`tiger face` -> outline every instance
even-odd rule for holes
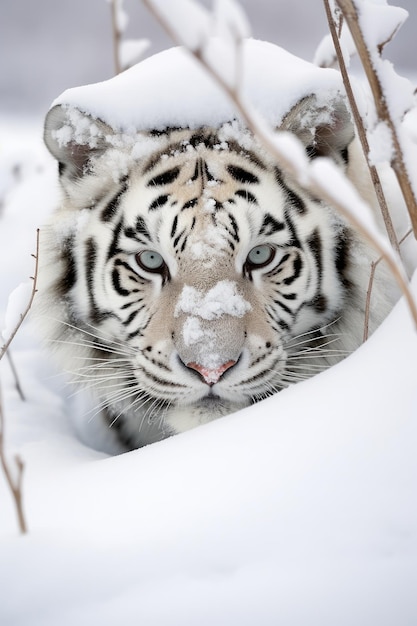
[[[130,449],[194,427],[247,406],[317,372],[340,358],[342,351],[330,349],[329,323],[337,326],[349,299],[353,303],[355,288],[349,274],[352,234],[332,210],[296,187],[261,150],[254,139],[237,142],[231,135],[229,124],[220,129],[172,130],[152,136],[152,149],[144,156],[126,158],[126,149],[119,147],[98,151],[59,146],[54,132],[62,126],[66,113],[53,111],[52,121],[46,132],[47,144],[60,162],[63,202],[43,234],[39,296],[48,336],[54,341],[62,361],[77,383],[87,386],[97,399],[100,412]],[[337,158],[343,168],[346,157],[340,149]],[[124,163],[117,173],[115,163]]]

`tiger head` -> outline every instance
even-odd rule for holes
[[[47,335],[52,339],[66,369],[95,395],[102,413],[128,447],[136,447],[188,429],[244,407],[306,377],[339,359],[342,352],[328,345],[339,332],[347,306],[351,306],[351,320],[344,330],[350,335],[341,348],[357,346],[362,327],[355,328],[359,308],[350,251],[355,237],[334,211],[299,188],[274,163],[248,131],[231,121],[220,128],[170,129],[127,137],[118,136],[108,127],[75,109],[57,106],[49,111],[44,140],[59,163],[63,200],[42,235],[39,303]],[[353,131],[345,105],[340,102],[325,122],[305,128],[303,121],[314,108],[314,97],[299,103],[286,118],[282,127],[300,137],[310,157],[329,155],[345,170]]]

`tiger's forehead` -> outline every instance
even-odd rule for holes
[[[203,261],[205,265],[214,265],[222,257],[225,263],[247,253],[248,247],[272,239],[278,245],[286,245],[291,240],[293,231],[288,224],[287,209],[296,197],[284,183],[275,165],[265,160],[256,153],[235,143],[220,143],[214,134],[203,140],[199,137],[194,143],[189,139],[165,144],[165,149],[133,168],[119,195],[118,206],[123,215],[123,233],[130,239],[132,246],[137,242],[173,256],[183,264],[187,258],[191,264]],[[302,201],[297,199],[299,210],[303,210]],[[114,203],[112,199],[111,204],[112,214]]]
[[[265,192],[265,176],[271,177],[277,205],[284,204],[279,202],[283,195],[271,171],[254,153],[247,152],[237,145],[231,150],[229,144],[219,144],[212,140],[193,144],[186,141],[172,145],[143,168],[136,180],[138,195],[141,199],[141,211],[145,219],[161,228],[161,221],[170,227],[170,238],[175,248],[184,251],[185,245],[191,257],[207,263],[213,258],[232,254],[241,240],[243,222],[246,226],[245,231],[256,230],[256,224],[261,218],[261,212],[251,210],[264,203],[260,198]]]

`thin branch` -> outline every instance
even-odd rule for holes
[[[22,401],[26,401],[26,398],[21,385],[17,370],[15,366],[14,361],[12,357],[10,349],[6,351],[6,357],[7,357],[12,374],[15,382],[15,386],[20,398]]]
[[[272,139],[271,134],[264,124],[259,122],[259,118],[243,101],[235,87],[230,85],[214,67],[208,63],[204,57],[204,51],[201,47],[193,50],[186,46],[185,42],[175,33],[169,22],[150,0],[142,0],[146,6],[177,44],[187,47],[189,52],[199,61],[208,73],[229,97],[235,106],[237,111],[248,128],[252,132],[281,167],[314,195],[327,204],[335,208],[343,217],[349,221],[354,228],[364,236],[385,260],[405,297],[416,328],[417,328],[417,306],[409,287],[408,281],[402,269],[398,264],[395,258],[379,238],[375,237],[370,228],[357,218],[344,204],[337,192],[326,187],[310,168],[310,177],[306,184],[306,171],[301,172],[291,160],[283,149],[276,145]]]
[[[120,31],[118,24],[118,8],[117,6],[118,0],[110,0],[111,8],[112,33],[113,43],[113,50],[114,62],[115,74],[119,74],[122,70],[120,56],[120,47],[122,34]]]
[[[20,319],[13,330],[10,336],[6,342],[0,350],[0,361],[7,351],[10,345],[14,339],[21,326],[23,322],[30,310],[33,303],[34,298],[37,291],[37,284],[39,265],[39,240],[40,232],[37,228],[36,245],[36,251],[35,255],[31,255],[35,258],[35,270],[34,275],[35,276],[31,277],[33,281],[31,295],[28,303],[24,311],[20,314]]]
[[[1,394],[0,392],[0,461],[6,481],[10,489],[14,503],[18,520],[19,529],[22,534],[27,533],[27,525],[23,508],[23,499],[22,484],[24,465],[20,457],[16,455],[15,460],[17,471],[17,478],[14,479],[5,454],[4,443],[4,419]]]
[[[378,263],[382,260],[381,256],[377,261],[371,263],[371,269],[366,298],[366,300],[364,326],[363,343],[367,340],[369,336],[369,330],[370,308],[372,291],[374,282],[375,273]]]
[[[378,117],[381,121],[385,122],[391,133],[393,145],[393,156],[391,161],[391,165],[395,173],[407,206],[412,224],[415,237],[417,238],[417,200],[409,177],[396,127],[391,115],[388,104],[387,97],[380,79],[374,66],[369,49],[367,47],[359,22],[356,4],[353,0],[335,0],[342,12],[347,23],[359,55],[372,92]]]
[[[372,290],[373,290],[374,278],[377,267],[382,260],[382,257],[380,257],[375,261],[371,263],[371,268],[369,281],[368,286],[366,299],[365,314],[364,326],[363,343],[367,340],[369,336],[369,327],[370,309]],[[400,239],[399,244],[402,244],[405,240],[413,231],[410,228],[404,236]]]
[[[376,167],[370,164],[369,157],[370,149],[362,118],[359,112],[352,88],[340,44],[340,35],[338,35],[328,0],[324,0],[324,4],[327,18],[343,81],[357,130],[359,139],[363,150],[382,215],[390,242],[394,250],[400,255],[400,248],[387,204],[379,175]],[[343,22],[343,15],[340,15],[340,22]]]

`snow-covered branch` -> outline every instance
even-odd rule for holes
[[[407,12],[400,8],[371,0],[336,0],[348,25],[371,89],[375,104],[377,120],[373,130],[379,135],[383,131],[391,144],[391,165],[396,175],[409,212],[415,237],[417,238],[417,179],[413,179],[414,163],[417,156],[416,147],[409,139],[403,129],[403,122],[407,114],[416,106],[413,86],[409,81],[397,75],[391,63],[381,58],[382,49],[393,37],[407,16]]]
[[[123,39],[123,35],[127,27],[129,20],[128,16],[123,6],[123,0],[109,0],[111,7],[111,18],[112,26],[113,48],[115,73],[118,74],[138,62],[149,45],[149,41],[145,39]]]
[[[283,132],[275,132],[242,95],[239,81],[240,71],[239,54],[243,37],[248,36],[247,21],[241,17],[241,11],[236,9],[237,5],[229,0],[220,15],[215,9],[213,15],[190,0],[174,0],[168,5],[160,0],[143,0],[144,3],[176,43],[186,47],[189,51],[230,98],[234,105],[238,115],[281,167],[309,192],[340,212],[346,220],[371,243],[377,251],[385,260],[404,294],[417,328],[417,307],[408,285],[408,280],[402,267],[385,238],[380,234],[370,217],[369,208],[360,197],[356,190],[333,163],[326,159],[316,159],[310,162],[301,143],[293,135]],[[209,39],[222,34],[221,45],[217,46],[217,42]],[[230,27],[231,18],[238,15],[234,28]],[[191,13],[196,17],[195,21],[189,18]],[[187,12],[189,19],[182,19]]]
[[[342,30],[341,25],[343,21],[343,16],[339,15],[338,24],[336,21],[335,16],[331,9],[329,0],[324,0],[324,5],[335,52],[351,109],[358,135],[368,167],[378,202],[390,242],[394,250],[400,255],[400,249],[395,231],[377,168],[369,160],[370,148],[364,123],[358,108],[347,69],[346,55],[343,49],[342,35],[346,41],[346,34],[350,31]],[[349,48],[348,55],[351,55],[351,48]]]

